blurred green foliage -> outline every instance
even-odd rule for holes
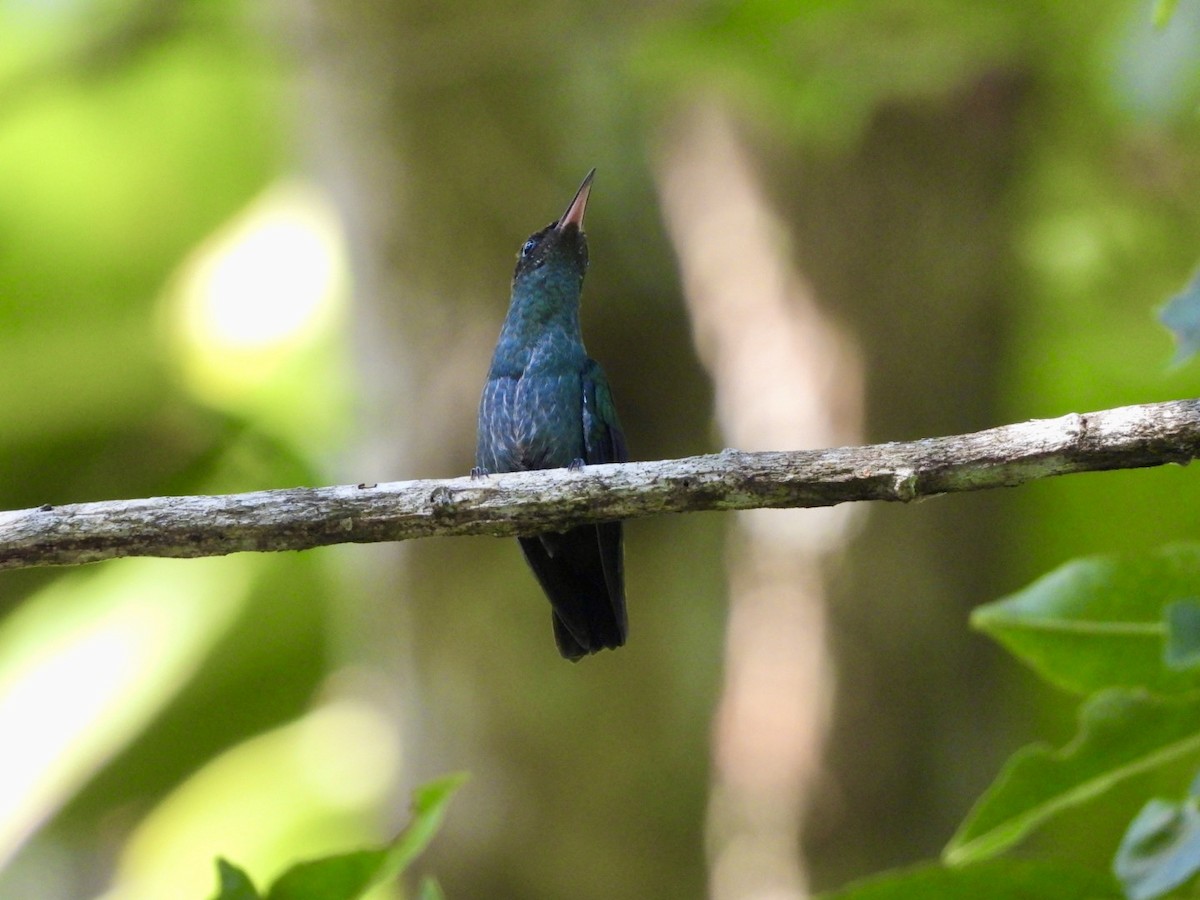
[[[868,879],[839,891],[824,895],[824,900],[906,900],[917,897],[927,900],[1007,900],[1014,898],[1058,900],[1114,900],[1123,896],[1110,877],[1087,870],[1053,865],[1045,862],[1027,861],[993,860],[958,868],[944,868],[930,865],[915,867],[899,876],[891,875]]]
[[[1152,312],[1185,283],[1200,254],[1200,47],[1197,5],[1184,3],[1155,31],[1150,4],[1113,0],[1079,6],[1028,0],[1000,5],[898,0],[630,5],[316,4],[317,26],[292,7],[235,0],[8,0],[0,19],[0,507],[458,473],[470,466],[472,410],[518,243],[557,212],[558,194],[592,164],[599,164],[585,330],[612,378],[636,458],[684,455],[712,448],[710,392],[694,357],[649,169],[675,116],[695,102],[723,102],[760,160],[765,187],[796,232],[799,262],[866,350],[870,439],[891,439],[1200,393],[1196,366],[1167,370],[1171,344]],[[541,600],[509,543],[448,540],[410,548],[403,580],[388,548],[330,548],[306,554],[203,561],[126,561],[77,572],[4,572],[0,578],[0,721],[12,773],[38,773],[0,792],[0,897],[163,896],[163,889],[210,892],[214,858],[232,858],[266,884],[297,859],[377,845],[403,821],[402,785],[451,768],[475,771],[431,864],[451,896],[693,896],[703,890],[709,722],[718,689],[724,613],[719,516],[630,526],[631,646],[573,668],[554,657]],[[1176,468],[1060,479],[1007,494],[878,511],[849,555],[854,579],[883,559],[882,588],[838,594],[842,686],[826,792],[808,837],[814,884],[822,888],[937,852],[1004,757],[1032,735],[1062,728],[1063,702],[970,640],[965,612],[1081,554],[1146,551],[1197,534],[1195,473]],[[369,81],[361,98],[404,113],[394,152],[409,181],[385,252],[401,261],[412,289],[388,300],[431,332],[450,322],[477,360],[445,359],[406,434],[455,435],[416,471],[362,470],[362,392],[395,373],[358,352],[353,325],[377,330],[345,274],[369,246],[334,213],[351,189],[311,177],[330,148],[359,138],[319,122],[319,80],[358,74],[318,61],[331,44],[393,29],[410,42],[391,59],[401,90]],[[1101,871],[1154,781],[1114,790],[1112,810],[1053,822],[1032,839],[1033,847]],[[985,868],[922,876],[989,883]],[[946,359],[920,345],[935,321]],[[398,362],[423,337],[395,342]]]
[[[336,897],[348,900],[369,896],[374,887],[386,884],[408,868],[438,831],[451,797],[466,779],[462,774],[444,777],[421,787],[415,792],[412,821],[391,843],[382,848],[342,854],[296,864],[277,879],[265,893],[267,900],[331,900]],[[222,859],[218,861],[219,888],[216,900],[254,900],[261,896],[247,875],[235,866]],[[428,879],[422,883],[421,897],[437,898],[441,893],[435,881]]]

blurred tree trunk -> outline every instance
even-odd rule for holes
[[[372,481],[406,477],[425,470],[432,443],[443,436],[444,423],[432,417],[421,430],[413,427],[434,361],[447,341],[430,320],[434,306],[421,280],[421,198],[410,160],[411,127],[406,117],[407,76],[400,64],[410,37],[396,5],[315,0],[279,8],[289,30],[300,76],[297,88],[298,123],[309,169],[333,199],[345,228],[352,283],[351,323],[358,429],[344,465],[345,480]],[[422,692],[413,663],[413,613],[409,602],[412,549],[398,543],[373,552],[363,547],[339,551],[347,586],[343,605],[330,620],[342,665],[355,674],[338,686],[392,713],[401,736],[405,761],[420,757],[419,733]],[[414,773],[407,768],[395,797],[395,813],[383,814],[387,829],[401,824],[404,792],[411,788]]]
[[[880,111],[856,153],[802,165],[777,163],[775,181],[798,229],[801,267],[827,305],[859,337],[867,361],[867,440],[908,440],[996,425],[1006,349],[1006,314],[1015,293],[1010,190],[1020,151],[1018,123],[1026,93],[1019,78],[996,72],[941,106],[893,106]],[[966,631],[968,609],[1010,587],[1003,575],[1004,549],[998,545],[1006,496],[989,492],[900,508],[877,505],[851,549],[833,600],[833,636],[839,688],[833,737],[827,756],[833,780],[805,831],[817,885],[838,884],[862,872],[935,855],[964,813],[962,797],[978,796],[1004,754],[995,737],[1009,732],[992,667],[993,650]],[[821,868],[822,860],[835,860],[837,868]]]
[[[664,209],[680,262],[696,343],[714,382],[718,424],[726,444],[744,450],[842,446],[861,442],[862,371],[855,348],[833,324],[811,286],[794,269],[789,230],[766,201],[748,150],[717,103],[705,103],[682,116],[659,165]],[[719,900],[808,897],[808,873],[799,853],[802,820],[810,805],[826,729],[832,689],[826,642],[826,573],[831,557],[842,549],[855,508],[844,506],[823,510],[751,511],[731,518],[727,553],[729,610],[724,661],[724,683],[713,726],[714,776],[708,814],[710,897]]]
[[[491,7],[315,0],[288,13],[298,17],[297,53],[305,72],[302,125],[309,131],[313,167],[334,194],[348,224],[353,266],[357,366],[361,379],[364,452],[347,476],[351,481],[466,474],[474,454],[474,407],[505,309],[513,256],[525,237],[560,213],[582,175],[610,143],[605,116],[626,111],[614,93],[607,104],[577,102],[590,91],[611,89],[615,73],[605,59],[604,27],[584,6],[502,4]],[[637,562],[655,556],[630,528],[631,618],[639,646],[570,666],[554,654],[548,606],[521,561],[515,542],[484,539],[428,542],[404,551],[407,575],[366,574],[382,557],[367,550],[352,576],[369,582],[366,605],[349,628],[372,648],[354,662],[370,662],[389,682],[374,687],[404,712],[407,786],[449,769],[466,768],[477,774],[456,804],[429,862],[451,896],[595,896],[693,894],[703,879],[701,838],[702,720],[692,715],[678,728],[680,702],[654,643],[654,621],[690,615],[654,601],[650,585],[683,576],[705,585],[708,563],[662,577]],[[635,458],[648,458],[636,394],[625,390],[618,352],[641,358],[647,378],[669,371],[676,405],[655,417],[663,432],[694,452],[699,442],[676,426],[700,380],[680,384],[680,372],[690,373],[685,331],[663,315],[645,316],[650,302],[679,313],[663,296],[670,255],[657,253],[646,263],[647,234],[609,230],[604,252],[594,245],[602,210],[588,210],[594,260],[622,295],[622,304],[607,304],[593,273],[585,296],[585,333],[591,311],[622,332],[622,308],[635,309],[639,326],[616,340],[588,340],[612,378]],[[616,208],[623,175],[615,166],[602,170],[591,207]],[[688,556],[687,525],[656,530],[673,538],[672,554]],[[636,261],[636,277],[621,280],[621,241]],[[404,821],[406,803],[398,796],[389,824]],[[660,772],[669,765],[682,776],[665,784]],[[656,852],[645,852],[650,827]]]
[[[679,250],[699,347],[713,374],[721,430],[734,446],[811,446],[856,439],[858,367],[839,358],[828,315],[857,337],[865,356],[868,441],[911,439],[995,425],[1004,350],[1004,313],[1011,290],[1009,183],[1019,149],[1016,126],[1023,93],[1016,79],[997,74],[941,106],[882,108],[855,152],[796,164],[791,156],[774,161],[772,185],[794,229],[794,248],[785,238],[788,226],[757,227],[727,203],[720,222],[695,221],[719,216],[723,197],[737,190],[739,162],[727,153],[721,166],[692,165],[691,177],[664,175],[666,212]],[[994,737],[1008,732],[989,667],[991,649],[974,645],[964,628],[967,609],[1004,586],[996,537],[1004,499],[993,494],[907,507],[873,508],[865,531],[851,546],[830,600],[838,691],[825,791],[814,791],[828,679],[822,676],[826,603],[822,574],[841,528],[802,534],[779,518],[747,519],[729,554],[730,612],[724,695],[714,736],[715,780],[710,839],[715,896],[800,896],[810,876],[817,887],[935,854],[965,811],[957,805],[983,788],[1000,756]],[[807,810],[807,870],[789,871],[786,853],[801,831],[794,818]],[[706,137],[676,140],[676,156],[703,156]],[[774,666],[781,640],[793,653],[791,667]],[[725,312],[701,295],[726,292]],[[794,252],[799,273],[785,275],[787,251]],[[765,295],[786,295],[773,312]],[[776,351],[781,340],[792,348],[780,358]]]
[[[611,73],[611,45],[622,33],[580,6],[474,8],[316,0],[288,8],[306,81],[300,108],[315,168],[344,212],[352,251],[365,451],[346,478],[364,480],[462,474],[471,466],[475,400],[505,306],[512,256],[524,236],[556,215],[599,149],[638,141],[611,136],[622,121],[621,81]],[[406,710],[412,780],[452,767],[473,767],[481,776],[464,795],[438,847],[451,847],[445,885],[456,896],[693,895],[699,890],[703,767],[698,706],[710,702],[713,534],[724,523],[691,517],[629,528],[632,638],[628,649],[570,668],[550,655],[548,611],[524,632],[528,604],[543,602],[509,542],[427,542],[408,551],[409,577],[378,576],[354,629]],[[797,264],[818,298],[859,337],[867,361],[869,438],[906,438],[993,424],[1009,229],[1000,205],[1013,162],[1019,90],[997,78],[943,109],[895,109],[881,114],[856,155],[796,166],[793,147],[772,167],[766,190],[797,229]],[[837,785],[806,834],[814,861],[828,840],[851,852],[830,854],[855,873],[934,851],[960,810],[940,805],[917,826],[911,811],[935,795],[979,787],[990,764],[987,670],[967,660],[965,606],[995,593],[994,496],[875,511],[833,604],[841,687],[835,749]],[[589,216],[595,251],[583,315],[591,349],[610,371],[636,459],[699,451],[703,402],[665,266],[669,253],[654,230],[648,193],[620,207],[625,218],[605,223],[602,203]],[[929,748],[950,746],[981,768],[969,771],[929,758]],[[616,333],[588,331],[588,319],[598,307]],[[818,886],[848,874],[816,869]],[[603,167],[596,200],[615,186]],[[643,187],[625,175],[627,194]]]

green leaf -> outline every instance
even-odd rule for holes
[[[1123,897],[1111,876],[1088,869],[1072,868],[1045,862],[1007,859],[990,861],[958,868],[948,868],[935,864],[927,864],[870,878],[834,892],[820,895],[819,900],[980,900],[1093,900],[1115,899]]]
[[[943,860],[953,866],[985,859],[1003,851],[1056,814],[1094,798],[1125,779],[1172,762],[1186,754],[1200,752],[1200,694],[1177,698],[1157,698],[1140,691],[1109,690],[1092,698],[1081,707],[1079,731],[1070,743],[1057,751],[1040,744],[1024,748],[1011,757],[995,782],[987,789],[943,852]]]
[[[1165,612],[1167,633],[1165,652],[1165,662],[1168,667],[1175,670],[1200,668],[1200,602],[1195,597],[1168,605]]]
[[[1172,803],[1158,799],[1151,799],[1133,820],[1122,840],[1114,862],[1114,870],[1123,883],[1129,900],[1152,900],[1186,883],[1200,871],[1200,815],[1194,797],[1180,803]]]
[[[271,887],[267,896],[268,900],[350,900],[361,896],[379,880],[378,876],[387,857],[387,849],[369,851],[359,851],[296,864],[286,871]]]
[[[1146,555],[1131,557],[1096,557],[1072,561],[1013,595],[974,610],[971,625],[991,635],[1051,683],[1072,692],[1087,694],[1108,687],[1143,687],[1161,693],[1176,693],[1200,687],[1200,669],[1172,670],[1164,664],[1167,630],[1163,616],[1167,605],[1200,594],[1200,545],[1173,545]]]
[[[358,851],[300,863],[291,867],[272,885],[267,895],[268,900],[350,900],[361,896],[374,886],[397,876],[423,851],[440,827],[448,803],[454,793],[467,779],[467,774],[459,773],[443,777],[420,787],[414,792],[413,819],[391,844],[381,849]]]
[[[1179,0],[1158,0],[1153,12],[1153,23],[1155,27],[1160,29],[1165,27],[1173,16]]]
[[[440,827],[448,802],[469,777],[468,773],[455,773],[435,780],[420,787],[414,792],[413,807],[413,820],[391,845],[387,863],[395,873],[402,871],[423,851]]]
[[[445,900],[445,896],[436,880],[431,877],[426,877],[421,884],[418,896],[418,900]]]
[[[218,891],[213,900],[260,900],[260,895],[249,877],[243,870],[223,859],[217,859],[218,875]]]

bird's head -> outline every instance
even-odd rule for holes
[[[595,169],[586,176],[566,210],[560,218],[529,237],[520,250],[514,274],[514,284],[545,280],[556,280],[573,276],[581,282],[588,266],[588,253],[586,236],[583,229],[583,219]]]

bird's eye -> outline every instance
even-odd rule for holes
[[[520,253],[522,258],[527,257],[536,245],[536,241],[532,238],[529,238],[522,247]]]

